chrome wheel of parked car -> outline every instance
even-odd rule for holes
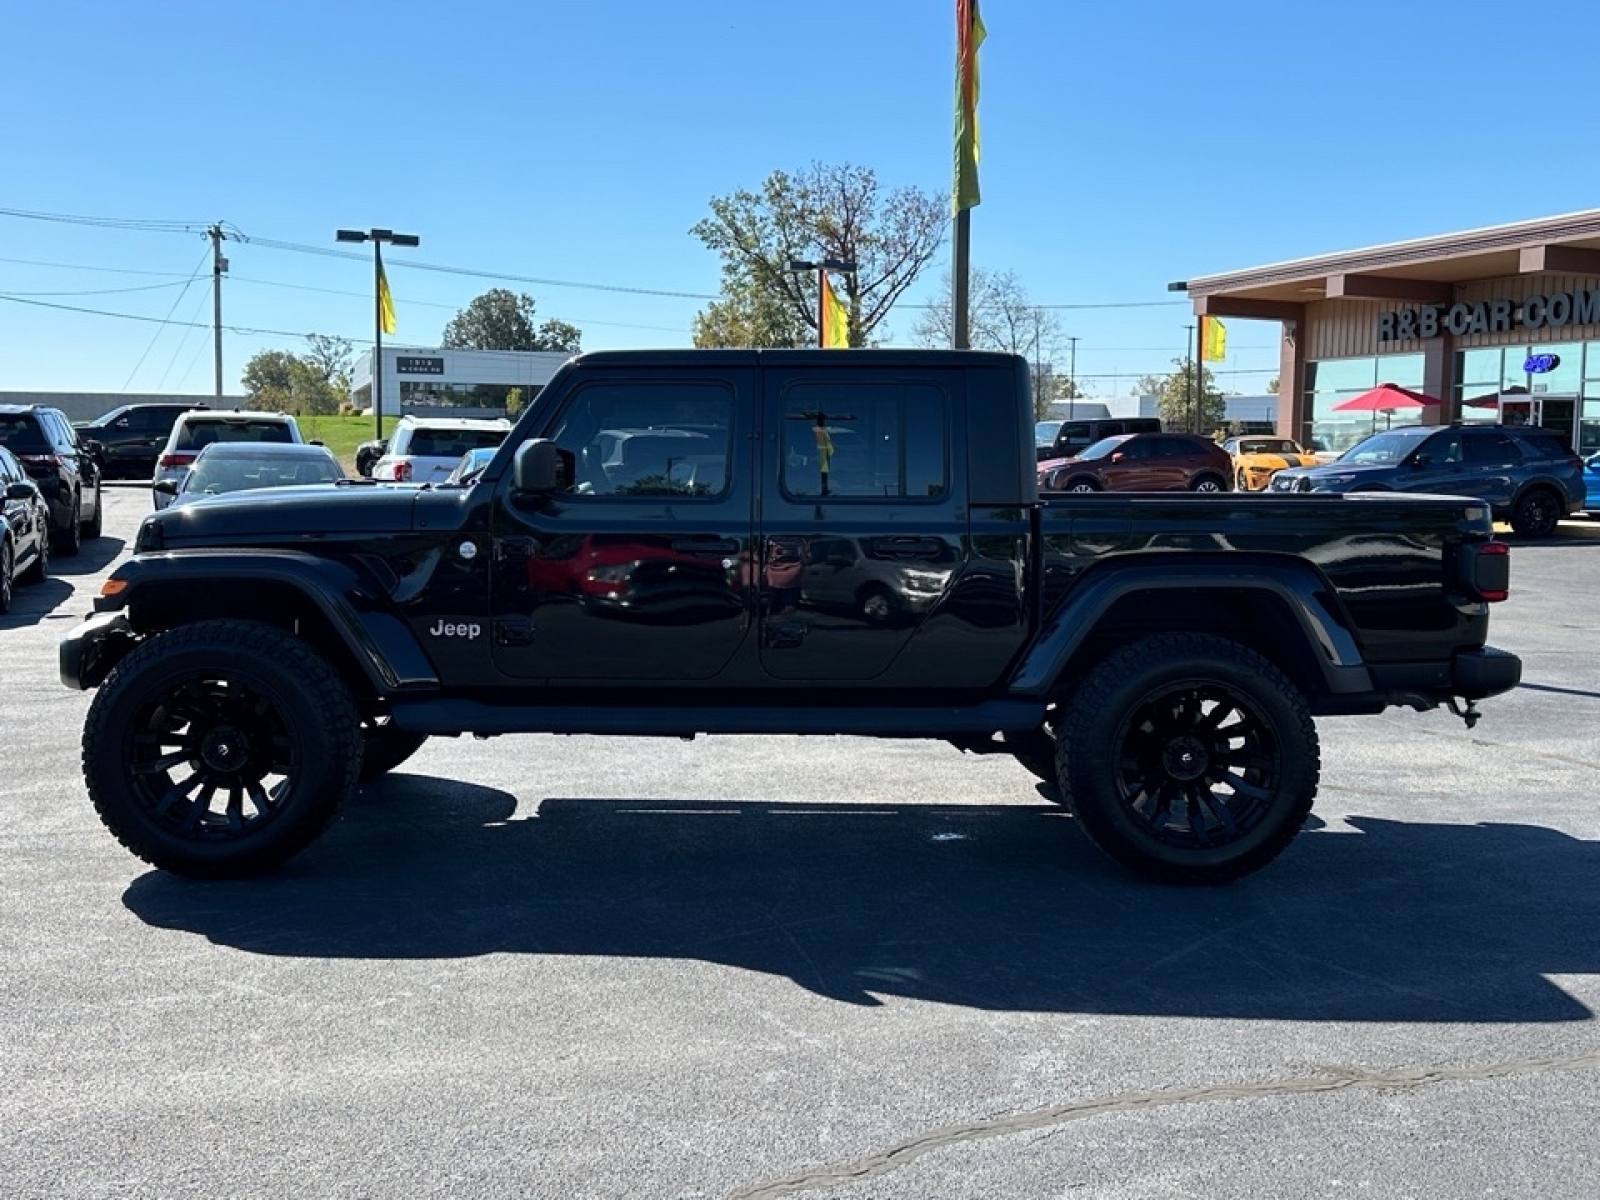
[[[1196,478],[1191,485],[1191,490],[1198,493],[1219,493],[1225,490],[1224,481],[1214,476],[1208,475]]]
[[[1531,489],[1518,499],[1511,515],[1510,522],[1513,531],[1522,536],[1531,537],[1548,537],[1556,531],[1563,510],[1557,495],[1545,488],[1540,487]]]
[[[1085,479],[1075,480],[1068,484],[1064,490],[1071,493],[1079,493],[1096,492],[1101,489],[1092,481]]]
[[[83,760],[89,794],[105,825],[135,854],[162,869],[198,877],[231,877],[255,873],[279,864],[304,848],[325,829],[352,788],[361,759],[358,718],[347,688],[322,657],[286,631],[249,621],[218,620],[178,628],[144,642],[119,664],[92,701],[85,730]]]
[[[1236,472],[1235,479],[1236,490],[1242,492],[1250,490],[1247,475],[1242,469]]]
[[[1319,773],[1319,745],[1305,699],[1287,677],[1263,656],[1233,642],[1208,634],[1173,634],[1147,638],[1109,656],[1076,687],[1058,734],[1058,765],[1065,797],[1086,833],[1107,854],[1130,869],[1166,882],[1211,884],[1232,880],[1266,865],[1290,843],[1310,811]]]

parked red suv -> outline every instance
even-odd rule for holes
[[[1162,432],[1128,434],[1101,439],[1073,458],[1048,460],[1038,464],[1038,483],[1042,490],[1077,492],[1100,491],[1170,491],[1223,492],[1231,489],[1232,461],[1230,455],[1212,440],[1194,435]]]

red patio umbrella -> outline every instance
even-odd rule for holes
[[[1528,389],[1519,385],[1514,385],[1499,392],[1487,394],[1463,401],[1465,406],[1479,408],[1499,408],[1502,397],[1517,399],[1530,396]]]
[[[1419,408],[1440,404],[1438,399],[1400,387],[1391,383],[1384,383],[1373,389],[1334,406],[1334,411],[1352,411],[1391,412],[1398,409]]]
[[[1387,428],[1392,422],[1392,413],[1398,409],[1414,409],[1437,405],[1441,403],[1438,399],[1400,387],[1391,383],[1384,383],[1373,389],[1334,406],[1333,411],[1367,411],[1372,413],[1374,430],[1378,411],[1385,414]]]

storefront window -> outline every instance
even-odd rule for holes
[[[1305,439],[1311,448],[1341,452],[1371,433],[1384,428],[1420,423],[1423,410],[1398,410],[1392,413],[1338,411],[1337,406],[1386,382],[1414,391],[1421,391],[1425,367],[1423,353],[1319,361],[1307,364],[1308,419]]]

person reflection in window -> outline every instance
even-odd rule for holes
[[[829,479],[832,457],[835,449],[827,428],[825,414],[818,413],[815,419],[814,433],[818,452],[820,479],[820,494],[829,495]]]

